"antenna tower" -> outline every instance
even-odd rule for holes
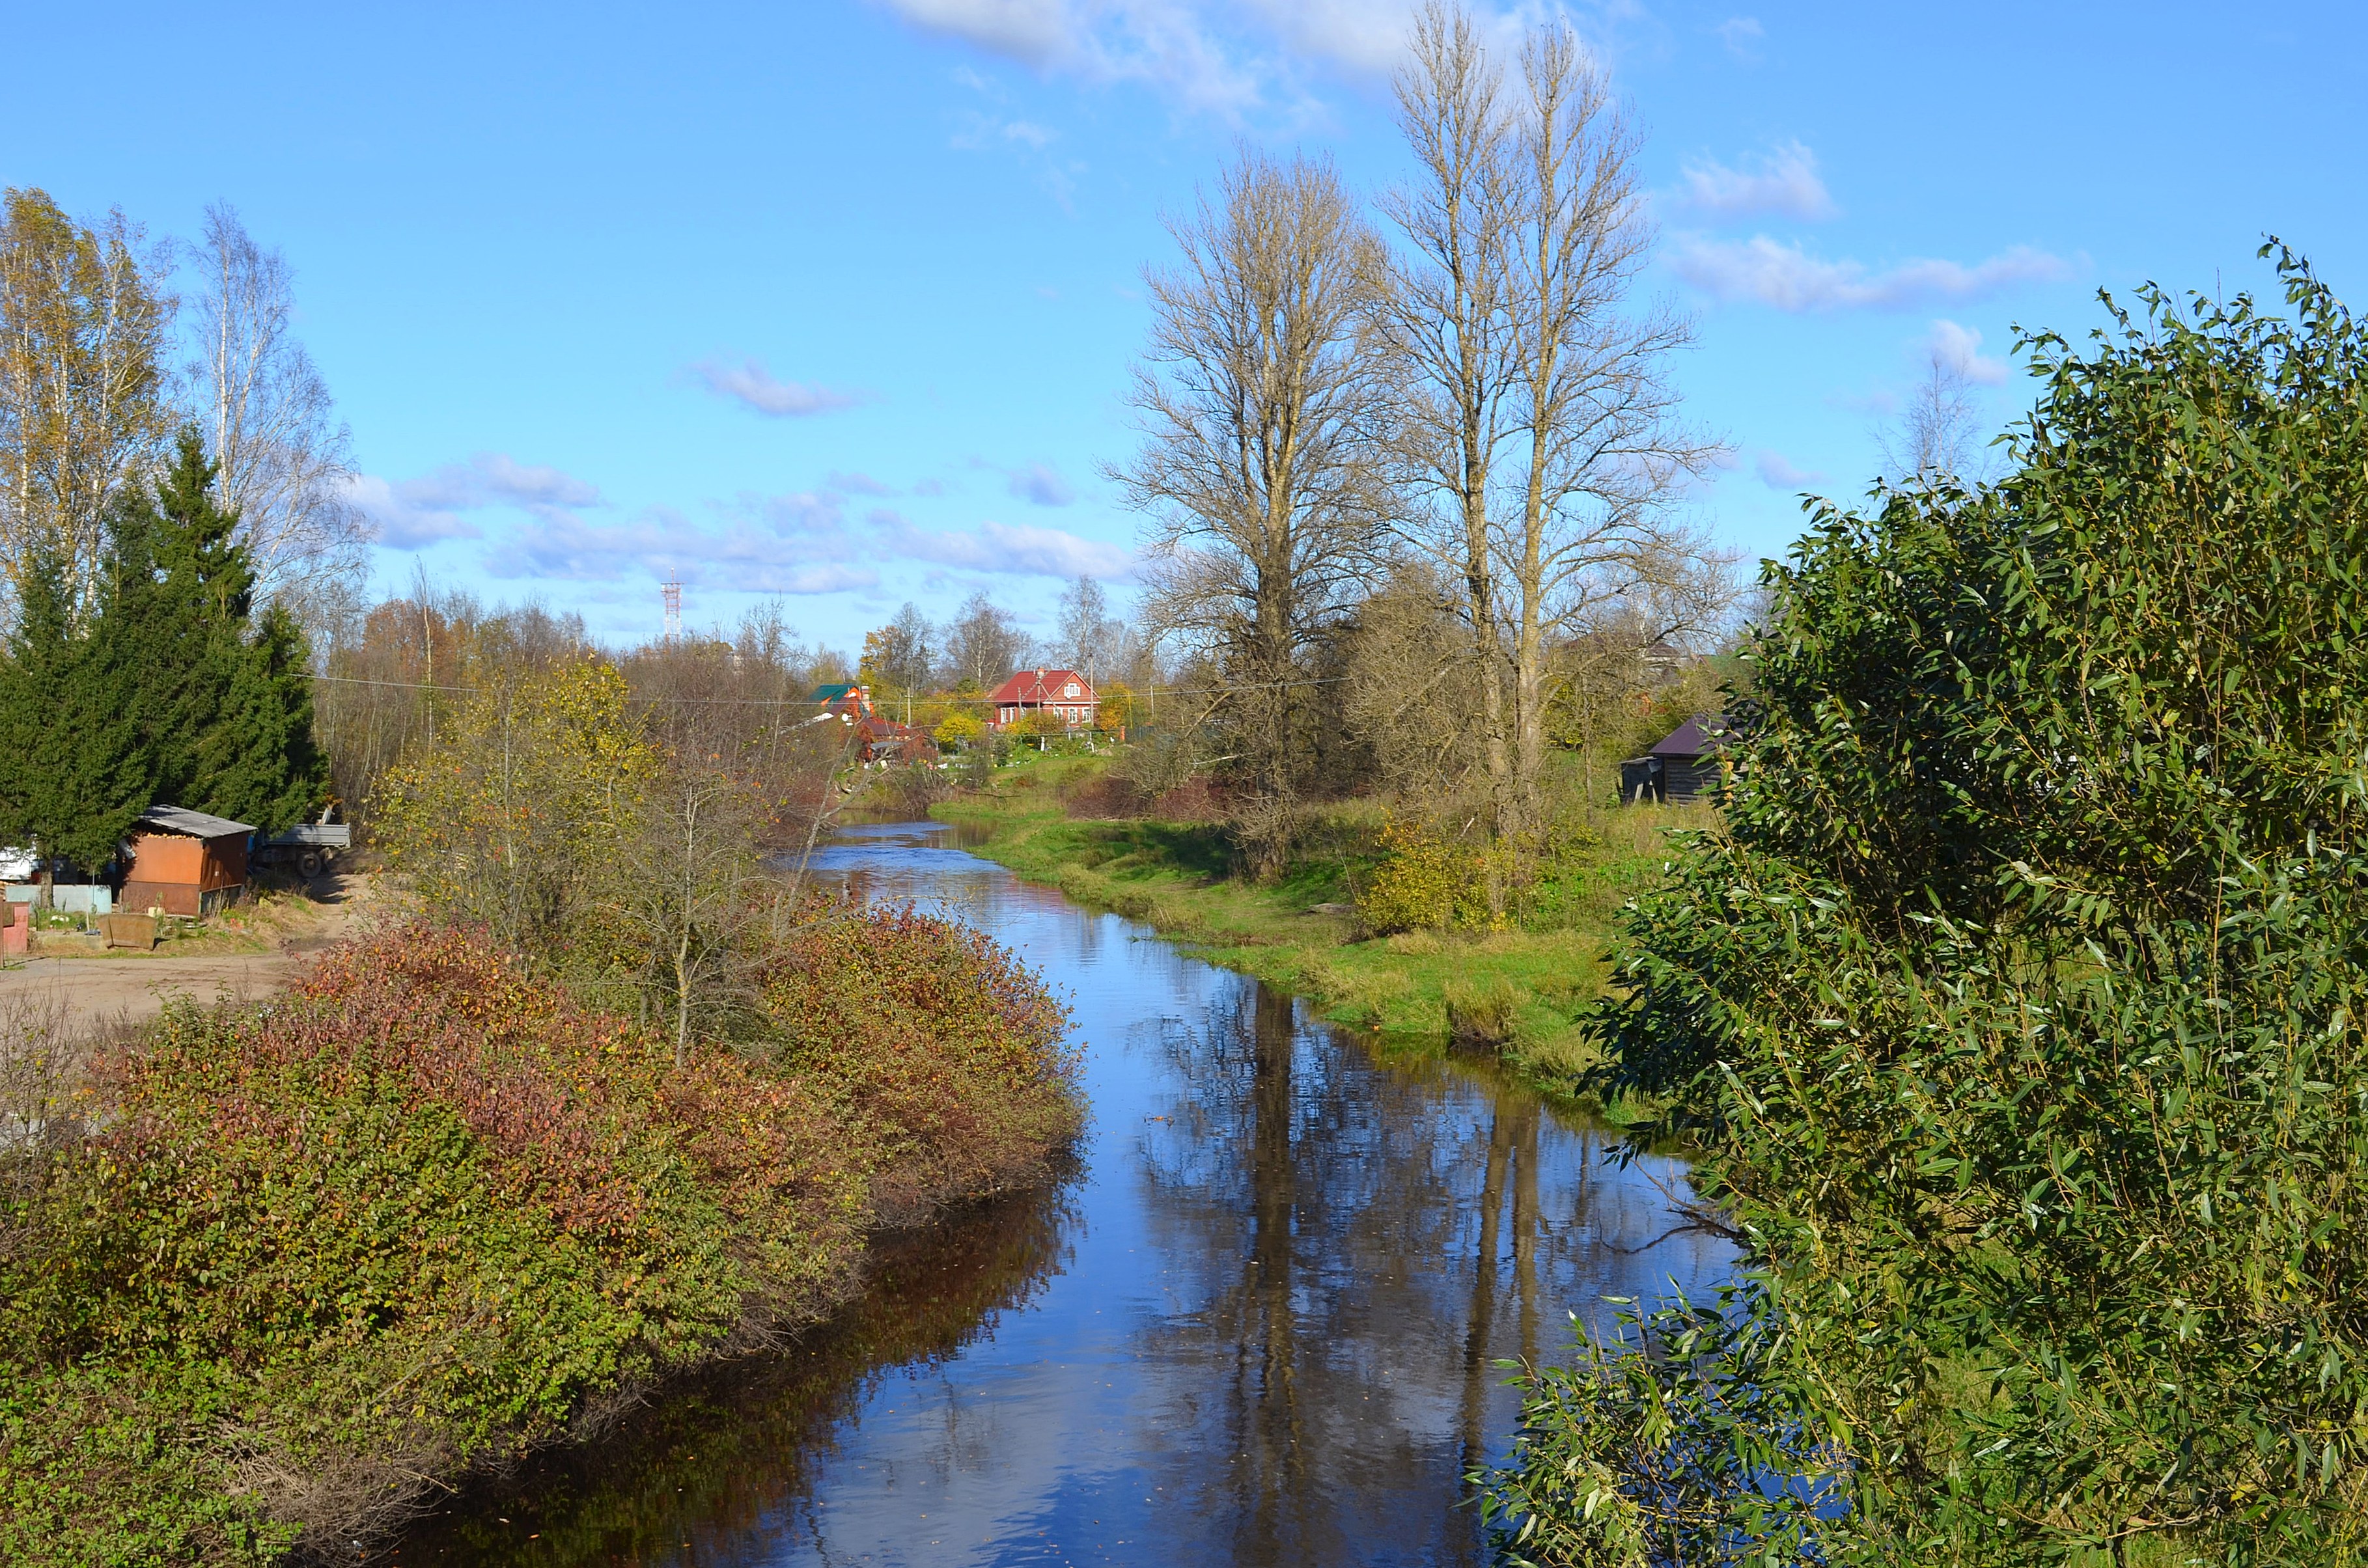
[[[681,635],[682,588],[677,579],[671,574],[669,580],[661,586],[664,608],[665,640],[668,644],[678,642]]]

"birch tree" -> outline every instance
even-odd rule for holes
[[[1125,623],[1109,615],[1108,595],[1091,575],[1079,575],[1063,595],[1059,606],[1057,647],[1059,657],[1097,685],[1121,663],[1128,636]]]
[[[6,608],[13,605],[35,560],[52,554],[64,570],[73,624],[87,619],[100,580],[105,511],[113,496],[156,457],[172,427],[163,356],[176,302],[163,286],[161,266],[136,226],[116,210],[94,225],[74,222],[39,188],[10,188],[0,194],[0,572],[6,575]]]
[[[1374,460],[1384,388],[1368,323],[1379,247],[1330,164],[1299,157],[1283,164],[1247,150],[1191,212],[1168,223],[1181,259],[1144,275],[1153,313],[1152,339],[1130,392],[1145,443],[1132,463],[1110,471],[1130,505],[1151,517],[1146,539],[1151,619],[1222,656],[1250,795],[1236,822],[1255,875],[1280,871],[1294,834],[1304,650],[1340,609],[1345,587],[1370,555],[1384,505]]]
[[[1970,376],[1935,351],[1930,355],[1924,376],[1915,384],[1894,428],[1879,428],[1873,433],[1888,477],[1897,484],[1935,487],[1953,483],[1976,483],[1988,477],[1987,455],[1979,446],[1980,411]]]
[[[946,653],[951,676],[947,684],[957,687],[966,681],[981,694],[993,690],[1015,669],[1025,653],[1026,639],[1013,625],[1009,615],[983,591],[974,591],[964,603],[959,614],[945,629]]]
[[[202,242],[194,251],[204,282],[197,302],[198,358],[191,373],[224,506],[240,516],[240,539],[256,573],[258,597],[268,600],[359,566],[367,521],[346,495],[351,469],[349,431],[336,417],[327,388],[303,347],[292,336],[292,278],[281,253],[256,244],[231,207],[219,203],[207,210]]]

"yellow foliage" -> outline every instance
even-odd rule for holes
[[[1068,733],[1068,723],[1059,713],[1047,709],[1037,709],[1026,712],[1010,727],[1013,733],[1021,739],[1059,738]]]
[[[940,746],[957,746],[969,744],[982,739],[985,733],[985,725],[982,720],[971,713],[957,710],[948,714],[937,726],[932,736]]]
[[[593,871],[608,863],[629,834],[661,761],[642,721],[632,711],[625,679],[605,661],[586,660],[555,666],[507,688],[488,688],[468,699],[428,744],[415,749],[384,777],[372,802],[375,837],[396,869],[410,873],[430,904],[461,918],[485,920],[509,941],[566,923]]]
[[[1484,876],[1489,851],[1440,837],[1421,823],[1393,815],[1381,835],[1387,855],[1360,892],[1358,901],[1359,915],[1367,926],[1377,933],[1448,929],[1452,926],[1488,927],[1495,926],[1486,906]]]

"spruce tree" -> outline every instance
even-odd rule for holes
[[[216,721],[195,749],[196,798],[209,802],[197,807],[274,832],[305,820],[319,805],[325,792],[326,764],[313,743],[308,653],[302,632],[287,610],[275,603],[258,616],[251,642],[225,639],[216,646],[225,679],[216,696]]]
[[[0,671],[0,842],[38,850],[94,873],[112,858],[131,824],[153,801],[153,762],[142,739],[129,672],[116,660],[105,640],[85,634],[73,624],[71,571],[63,557],[47,553],[33,562],[22,580],[17,617]],[[112,597],[112,578],[102,582],[97,609],[103,621]]]
[[[215,472],[194,429],[182,431],[173,464],[148,494],[117,509],[112,520],[115,597],[97,635],[119,667],[138,672],[129,704],[153,761],[154,799],[253,824],[269,834],[303,820],[326,794],[326,768],[311,735],[311,701],[303,638],[290,618],[276,608],[253,615],[254,572],[235,535],[238,515],[217,505],[212,487]]]

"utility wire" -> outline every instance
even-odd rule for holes
[[[1338,683],[1349,677],[1337,676],[1260,683],[1248,683],[1212,688],[1179,688],[1155,685],[1144,688],[1144,695],[1186,696],[1224,696],[1253,691],[1300,687]],[[441,691],[465,695],[484,693],[489,687],[317,675],[311,676],[313,681],[388,688]],[[668,695],[649,695],[639,699],[713,705],[780,706],[810,700],[804,696],[772,699],[730,699]],[[990,703],[987,696],[963,698],[942,695],[927,700]]]

